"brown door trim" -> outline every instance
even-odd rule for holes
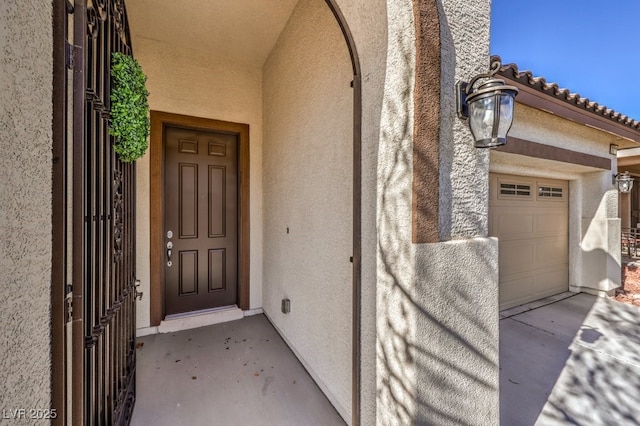
[[[238,305],[240,309],[248,310],[250,286],[249,277],[250,242],[249,203],[249,125],[151,110],[150,155],[150,315],[151,326],[159,325],[164,316],[164,269],[163,265],[164,253],[163,247],[164,185],[164,130],[167,125],[171,125],[200,130],[213,130],[233,133],[238,135],[239,142],[238,163],[239,192],[238,205]]]

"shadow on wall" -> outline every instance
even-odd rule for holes
[[[488,424],[496,420],[498,404],[498,343],[497,244],[485,239],[413,246],[411,241],[407,200],[411,199],[410,186],[405,183],[410,180],[411,127],[406,123],[394,133],[383,133],[383,140],[400,139],[395,150],[380,155],[395,155],[389,161],[393,166],[381,171],[384,177],[381,191],[378,246],[379,280],[377,335],[378,394],[378,422],[382,424]],[[406,102],[386,98],[384,108],[388,115],[398,117],[408,114]]]
[[[415,356],[418,370],[416,374],[419,406],[417,416],[418,422],[429,424],[455,424],[478,425],[491,424],[498,420],[498,399],[499,355],[497,267],[497,243],[493,246],[491,240],[467,240],[433,245],[429,245],[426,251],[420,249],[416,257],[418,275],[419,279],[415,281],[416,291],[413,299],[406,295],[417,315],[416,324]]]
[[[405,221],[412,194],[411,186],[406,183],[411,181],[411,145],[413,129],[410,124],[410,113],[411,87],[407,84],[404,92],[384,97],[382,108],[381,140],[384,146],[379,151],[378,179],[384,179],[379,185],[378,215],[377,219],[378,231],[377,251],[378,261],[378,283],[376,336],[377,376],[377,422],[383,424],[410,424],[413,420],[414,372],[412,368],[414,353],[412,321],[409,315],[411,298],[405,296],[411,283],[411,272],[407,266],[413,264],[410,237],[411,227]],[[393,52],[402,64],[393,68],[404,70],[408,74],[414,61],[409,51]],[[402,46],[406,42],[396,33],[396,40],[387,44]],[[393,150],[385,149],[384,145],[391,146]],[[407,82],[411,76],[404,75]]]
[[[604,283],[608,287],[604,290],[608,291],[611,284],[621,286],[621,273],[609,274],[613,270],[619,271],[621,267],[620,260],[611,255],[608,251],[602,249],[586,250],[582,249],[582,255],[583,275],[580,281],[587,285],[584,287],[592,288],[600,291],[599,284],[609,280],[611,283]]]
[[[378,236],[377,358],[378,378],[377,388],[378,414],[377,423],[384,424],[495,424],[498,408],[498,335],[497,244],[486,240],[417,245],[411,243],[411,198],[412,165],[411,86],[406,91],[384,98],[380,156]],[[445,164],[440,176],[450,176],[454,154],[452,150],[454,109],[450,102],[453,98],[453,71],[444,78],[441,101],[443,105],[440,162]],[[456,61],[451,34],[443,21],[443,60]],[[394,69],[412,70],[413,58],[410,52],[396,52]],[[451,194],[451,180],[443,177],[440,181],[441,194]],[[449,208],[446,235],[451,229],[451,199],[444,201],[440,208]],[[384,123],[384,116],[396,118],[389,129]],[[406,41],[399,36],[390,45],[402,46]],[[448,63],[442,69],[455,70],[455,63]],[[441,16],[445,15],[438,1]],[[404,79],[410,80],[409,70]],[[437,170],[437,164],[432,164],[433,170]]]
[[[571,345],[571,355],[564,368],[537,421],[538,424],[640,425],[640,408],[638,404],[640,397],[640,344],[640,308],[607,299],[598,298]]]
[[[439,185],[439,208],[438,217],[439,235],[441,242],[457,236],[486,236],[488,232],[488,203],[484,206],[474,204],[473,200],[481,200],[487,198],[489,187],[488,174],[483,177],[478,174],[479,168],[488,171],[489,150],[478,149],[473,146],[471,133],[467,122],[458,118],[456,107],[456,69],[465,66],[456,64],[456,58],[466,58],[475,56],[468,51],[475,49],[473,42],[463,45],[456,49],[448,18],[443,6],[443,0],[436,1],[440,18],[441,66],[440,124],[439,165],[440,180]],[[488,56],[485,67],[468,76],[467,80],[478,73],[485,73],[489,66]],[[454,190],[457,196],[466,199],[457,199],[454,206]],[[457,229],[454,229],[454,215]],[[457,132],[458,140],[454,137]],[[475,182],[471,186],[468,182]],[[454,27],[460,24],[454,23]]]

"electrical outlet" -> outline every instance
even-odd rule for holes
[[[287,314],[290,312],[290,300],[288,299],[282,299],[281,307],[282,313]]]

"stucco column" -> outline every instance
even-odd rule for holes
[[[494,238],[475,238],[477,239],[422,245],[416,251],[416,294],[414,299],[416,314],[416,339],[415,346],[416,374],[417,424],[439,424],[491,425],[499,423],[498,276],[498,241]]]
[[[482,425],[499,423],[498,280],[498,241],[488,237],[488,153],[474,148],[468,126],[457,118],[455,108],[455,82],[485,71],[488,65],[490,3],[485,0],[468,1],[463,4],[453,0],[436,2],[441,29],[441,50],[442,60],[439,150],[439,243],[411,244],[411,195],[413,120],[416,106],[411,96],[414,82],[413,26],[408,25],[413,15],[409,2],[388,1],[389,28],[387,66],[378,163],[378,275],[377,292],[377,424],[455,424]]]
[[[0,247],[0,298],[2,302],[0,313],[0,379],[3,388],[0,394],[0,408],[8,410],[25,409],[28,415],[30,409],[51,409],[51,290],[52,232],[52,93],[53,45],[52,2],[32,1],[0,1],[0,45],[2,49],[0,64],[0,143],[4,150],[0,158],[0,233],[2,240]]]
[[[579,186],[582,194],[579,201],[573,196],[575,203],[571,214],[581,218],[579,234],[580,238],[579,248],[574,247],[571,254],[574,261],[579,257],[577,262],[571,264],[579,267],[579,271],[573,271],[574,278],[570,280],[570,290],[577,292],[586,292],[597,295],[610,295],[621,283],[620,269],[621,261],[620,245],[621,221],[618,217],[618,194],[611,182],[611,173],[608,171],[585,174],[580,180]]]

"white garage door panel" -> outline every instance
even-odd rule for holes
[[[499,247],[500,309],[505,309],[568,290],[568,182],[564,181],[495,174],[490,174],[490,235],[498,237]]]
[[[534,234],[534,216],[529,209],[517,209],[506,212],[497,212],[493,220],[493,228],[505,239],[519,239],[530,236]]]
[[[563,264],[557,266],[537,275],[536,279],[538,286],[541,290],[541,293],[545,293],[543,297],[561,292],[567,291],[568,287],[567,280],[568,278],[566,269]]]
[[[516,242],[508,241],[499,244],[499,259],[500,277],[508,277],[513,274],[518,274],[524,272],[535,270],[535,245],[533,241],[518,241]]]
[[[522,289],[525,288],[534,288],[534,277],[530,274],[518,274],[520,275],[515,275],[509,280],[500,280],[499,302],[501,309],[507,309],[502,307],[503,305],[512,303],[521,304],[526,302],[518,302],[523,299],[524,301]]]
[[[539,275],[525,274],[516,274],[510,279],[500,281],[500,295],[499,297],[500,309],[506,309],[539,299],[567,291],[567,276],[565,267],[560,269],[547,271]]]
[[[558,209],[557,207],[553,209],[560,211],[551,212],[545,211],[536,215],[536,234],[541,235],[545,234],[550,235],[564,235],[568,233],[568,225],[566,208],[562,209],[563,208]]]
[[[568,264],[568,242],[566,238],[562,237],[557,237],[555,238],[547,238],[539,240],[536,245],[536,269],[540,269],[544,270],[546,266],[563,265]]]

